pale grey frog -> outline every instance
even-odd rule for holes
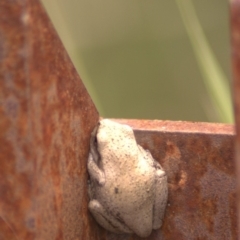
[[[106,119],[102,119],[91,135],[90,152],[88,160],[88,171],[90,176],[89,187],[89,198],[90,196],[89,208],[96,221],[103,227],[111,232],[120,233],[134,233],[141,237],[145,237],[149,235],[153,229],[157,229],[161,227],[164,214],[167,202],[168,191],[167,184],[167,177],[164,171],[158,162],[154,160],[150,153],[137,144],[134,135],[133,130],[128,126]]]

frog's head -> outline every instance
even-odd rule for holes
[[[130,160],[136,157],[136,153],[138,150],[134,134],[132,128],[127,125],[121,124],[108,119],[102,119],[99,123],[94,133],[95,137],[95,146],[97,146],[98,153],[103,157],[107,158],[112,159],[112,161],[119,159],[127,158]]]

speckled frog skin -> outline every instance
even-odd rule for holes
[[[134,135],[133,131],[129,126],[117,123],[107,119],[100,121],[98,126],[94,130],[91,136],[90,147],[90,152],[88,160],[88,171],[90,176],[89,187],[89,194],[90,200],[89,205],[89,209],[96,220],[101,226],[110,231],[116,233],[134,233],[141,237],[146,237],[151,234],[152,229],[157,229],[161,227],[164,214],[167,202],[168,189],[167,188],[167,178],[165,173],[160,164],[153,159],[150,153],[137,144]]]

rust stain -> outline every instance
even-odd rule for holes
[[[93,227],[93,223],[88,216],[87,204],[87,184],[86,163],[88,154],[90,133],[96,124],[99,117],[95,107],[45,12],[38,0],[20,0],[12,1],[2,0],[0,4],[0,122],[0,157],[1,161],[0,176],[0,239],[97,239],[97,231]]]

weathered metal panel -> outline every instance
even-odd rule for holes
[[[237,182],[238,180],[237,188],[238,202],[237,200],[238,210],[238,229],[240,232],[240,1],[238,0],[232,0],[231,3],[230,13],[231,15],[231,31],[232,53],[232,59],[233,81],[233,85],[234,105],[235,119],[236,131],[237,135],[235,143],[235,158],[236,162]],[[239,236],[240,238],[240,233]]]
[[[98,113],[49,20],[44,10],[37,0],[0,0],[0,164],[0,239],[42,239],[46,240],[59,239],[95,239],[95,232],[91,228],[92,224],[89,220],[87,206],[87,193],[86,189],[87,181],[86,162],[88,154],[90,133],[98,120]]]
[[[87,210],[87,179],[86,164],[89,147],[90,133],[98,120],[98,114],[93,104],[43,9],[37,0],[1,0],[0,5],[0,178],[0,239],[119,239],[141,239],[133,235],[117,235],[109,233],[98,226]],[[162,164],[168,175],[169,197],[163,228],[152,233],[148,239],[237,239],[235,178],[233,158],[233,147],[234,131],[232,125],[160,121],[116,120],[128,124],[134,128],[138,143],[150,150],[156,160]]]
[[[168,204],[162,229],[153,232],[147,239],[151,240],[156,239],[219,239],[237,239],[237,222],[236,199],[236,180],[234,160],[234,130],[233,125],[202,123],[160,121],[133,120],[115,120],[127,124],[133,127],[136,137],[138,143],[146,149],[150,150],[153,156],[164,168],[168,176],[169,196]],[[128,238],[113,238],[116,239],[140,239],[133,236]],[[111,234],[107,239],[113,239]]]

